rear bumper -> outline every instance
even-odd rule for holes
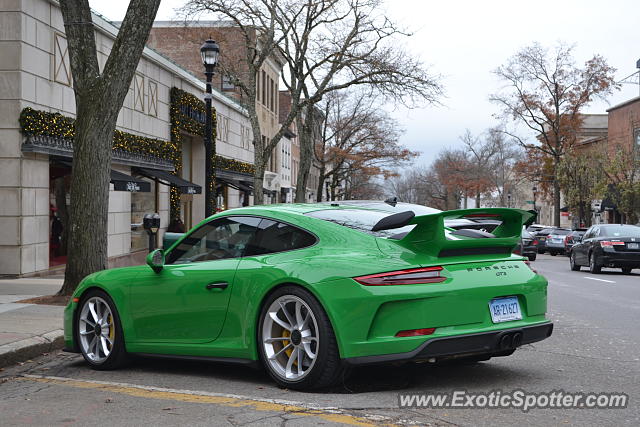
[[[459,356],[480,354],[489,355],[511,351],[519,346],[543,340],[551,336],[553,329],[553,323],[548,322],[538,325],[480,333],[430,339],[413,351],[405,353],[355,357],[343,359],[348,365],[361,365],[380,364],[404,361],[418,361],[431,359],[446,358],[453,356]]]
[[[602,254],[599,261],[606,267],[625,267],[640,268],[640,253],[636,252],[629,253],[615,252],[610,252],[602,252]]]
[[[549,250],[560,251],[564,251],[565,249],[564,242],[557,243],[553,242],[547,242],[546,245],[546,249]]]

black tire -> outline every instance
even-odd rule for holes
[[[75,338],[81,353],[89,366],[96,370],[111,370],[119,368],[125,365],[128,361],[128,355],[125,348],[123,332],[120,319],[119,314],[113,301],[107,293],[101,290],[93,289],[83,295],[77,310],[75,317],[75,329],[74,327]],[[105,360],[97,361],[90,357],[82,343],[80,337],[82,327],[80,319],[83,309],[88,302],[95,298],[99,298],[107,304],[111,312],[114,331],[114,335],[112,339],[113,343],[109,354]]]
[[[346,365],[341,361],[336,338],[330,321],[322,306],[312,294],[304,289],[296,286],[284,286],[276,290],[264,301],[259,318],[257,334],[257,343],[261,360],[268,373],[277,384],[288,389],[301,390],[314,390],[326,388],[335,385],[345,377],[347,370]],[[272,367],[266,355],[265,344],[263,340],[263,330],[265,319],[270,306],[278,299],[291,296],[299,298],[307,304],[317,324],[317,337],[316,358],[308,373],[298,380],[287,380]]]
[[[590,255],[589,260],[589,271],[593,274],[599,274],[601,271],[602,265],[598,263],[597,259],[594,254],[593,251]]]
[[[623,274],[630,274],[632,272],[632,268],[628,267],[624,267],[622,268],[621,269]]]
[[[553,252],[551,251],[548,253],[552,256],[556,256],[557,254],[557,252]]]
[[[575,258],[575,254],[572,252],[569,257],[570,266],[572,271],[580,271],[581,267],[578,263],[577,265]]]
[[[537,255],[535,254],[529,254],[528,257],[529,261],[535,261],[537,257]]]

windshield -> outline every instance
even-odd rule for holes
[[[606,226],[601,226],[601,231],[600,235],[607,237],[640,237],[640,227],[632,225],[610,225]]]

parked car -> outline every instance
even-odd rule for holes
[[[577,243],[580,242],[587,229],[585,228],[578,228],[580,229],[575,229],[565,236],[564,243],[565,250],[565,254],[569,255],[573,246]]]
[[[64,313],[65,349],[81,353],[88,366],[101,370],[121,367],[132,353],[263,366],[276,383],[287,388],[304,390],[324,388],[343,380],[349,366],[410,361],[482,360],[512,354],[519,346],[549,338],[554,326],[545,316],[547,303],[547,280],[532,270],[522,258],[509,253],[519,240],[522,224],[531,219],[530,212],[505,208],[449,211],[417,215],[411,210],[395,213],[356,206],[317,204],[286,204],[232,209],[207,218],[166,249],[151,251],[146,265],[100,271],[81,280]],[[443,219],[471,217],[478,214],[495,215],[505,224],[492,239],[479,230],[448,231],[457,239],[447,239]]]
[[[605,224],[599,224],[591,227],[586,231],[581,241],[573,246],[569,259],[571,269],[578,272],[582,266],[588,266],[591,273],[599,273],[603,267],[621,268],[623,273],[628,274],[635,268],[640,268],[640,227],[633,225]]]
[[[550,255],[554,256],[565,253],[565,236],[569,234],[572,230],[560,228],[554,228],[546,237],[546,249]]]
[[[546,245],[547,237],[556,227],[548,227],[542,229],[535,233],[535,239],[534,239],[537,250],[539,254],[543,254],[547,251]]]
[[[537,247],[533,243],[535,239],[534,235],[523,228],[520,242],[514,251],[515,254],[521,255],[527,257],[531,261],[535,261],[537,256]]]

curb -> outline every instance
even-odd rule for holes
[[[63,348],[64,344],[64,333],[62,329],[58,329],[47,333],[0,346],[0,368],[1,368],[31,359],[44,353],[49,352]]]

